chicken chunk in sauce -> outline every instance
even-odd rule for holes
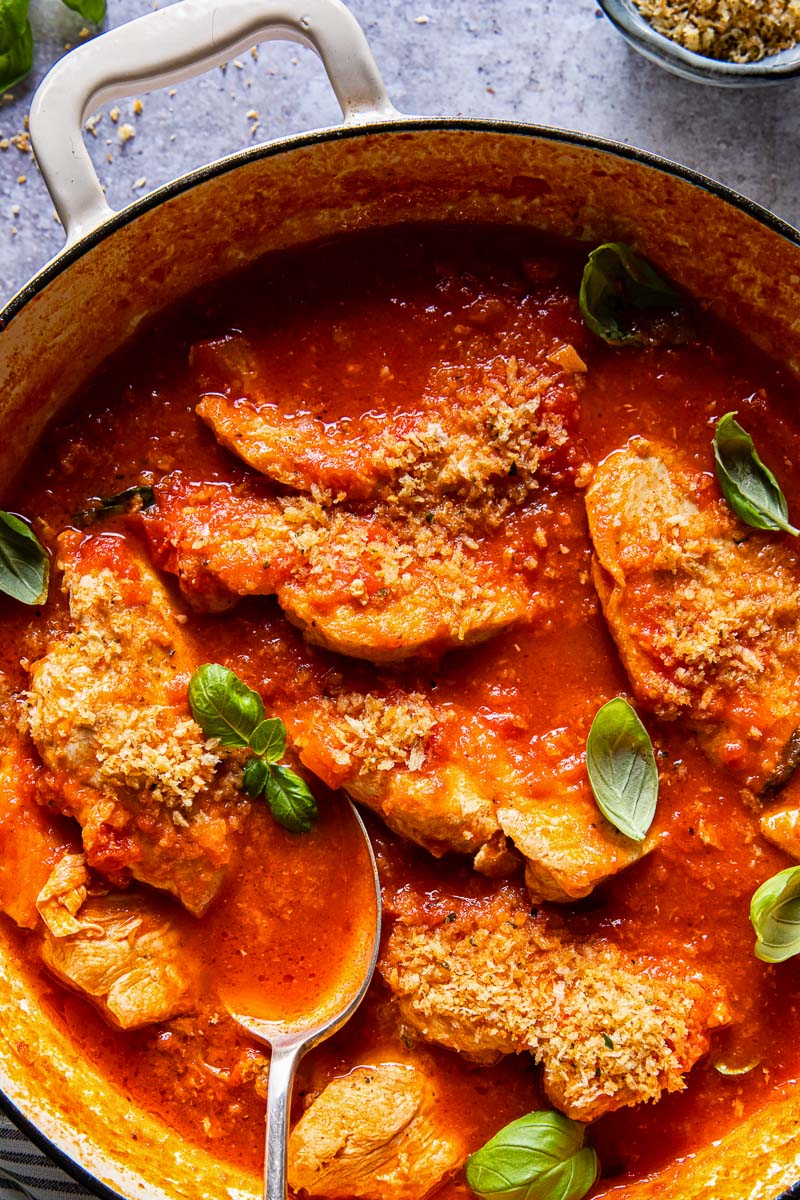
[[[604,613],[639,702],[664,719],[684,718],[696,731],[707,753],[757,794],[785,783],[800,756],[800,647],[796,632],[800,606],[800,559],[786,538],[753,531],[734,517],[708,473],[700,472],[678,451],[653,441],[634,439],[599,465],[585,499],[595,554],[594,577]]]
[[[395,690],[387,694],[347,692],[304,699],[287,721],[303,762],[331,787],[343,787],[353,798],[375,810],[392,829],[440,856],[449,850],[472,855],[479,872],[494,876],[512,875],[522,862],[530,894],[537,899],[564,901],[585,897],[600,883],[641,858],[655,843],[655,834],[639,843],[617,832],[598,810],[581,763],[563,743],[560,758],[552,758],[560,739],[542,740],[524,767],[515,763],[497,732],[477,714],[462,711],[416,692]]]
[[[519,522],[519,537],[504,560],[503,553],[510,536],[497,530],[473,534],[450,501],[410,518],[391,514],[384,508],[362,514],[318,496],[274,497],[256,483],[192,485],[178,477],[157,488],[158,505],[147,514],[146,529],[157,563],[178,576],[182,590],[194,606],[214,611],[228,607],[240,596],[275,594],[287,617],[302,629],[308,641],[336,652],[381,663],[482,641],[519,620],[534,621],[550,608],[524,551],[524,522]]]
[[[67,854],[58,861],[36,902],[44,927],[42,958],[49,970],[66,985],[87,997],[113,1024],[127,1030],[166,1020],[191,1010],[195,1002],[197,968],[185,950],[176,914],[159,907],[156,901],[141,894],[108,893],[102,889],[90,895],[91,877],[82,854]]]
[[[731,1019],[723,991],[714,978],[678,962],[636,963],[606,938],[573,936],[556,918],[533,910],[522,890],[508,885],[475,901],[419,896],[407,887],[394,899],[394,925],[378,967],[397,1001],[401,1019],[425,1039],[451,1048],[479,1063],[494,1062],[502,1055],[529,1052],[543,1067],[544,1088],[552,1103],[573,1119],[589,1121],[621,1107],[656,1100],[662,1093],[683,1090],[687,1073],[709,1049],[709,1033]]]
[[[503,507],[521,501],[536,485],[537,472],[548,476],[578,462],[575,416],[585,365],[578,355],[533,326],[524,359],[495,340],[492,353],[469,363],[435,364],[412,406],[387,414],[380,394],[373,397],[370,409],[355,418],[329,419],[324,399],[315,413],[304,398],[288,395],[280,378],[270,379],[255,350],[241,337],[231,337],[194,346],[192,357],[203,396],[196,410],[221,443],[261,474],[294,490],[312,493],[321,490],[353,500],[383,500],[392,510],[421,511],[446,495],[485,507],[488,498]]]
[[[128,541],[104,534],[87,538],[68,532],[59,541],[59,560],[70,602],[71,631],[56,640],[32,669],[28,720],[33,740],[50,773],[39,783],[40,795],[82,825],[84,851],[91,866],[122,882],[132,878],[173,893],[192,913],[202,914],[218,891],[248,804],[240,789],[241,770],[221,757],[189,715],[186,694],[189,677],[200,658],[164,588],[142,554]]]
[[[438,1107],[435,1081],[427,1077],[423,1069],[404,1063],[381,1062],[373,1066],[360,1066],[345,1076],[332,1080],[307,1108],[291,1132],[288,1151],[288,1176],[291,1188],[335,1200],[418,1200],[461,1166],[467,1151],[455,1122],[446,1123]]]

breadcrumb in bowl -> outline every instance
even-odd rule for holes
[[[712,57],[691,49],[654,27],[637,5],[636,0],[598,0],[598,4],[610,21],[632,47],[650,61],[683,78],[694,82],[726,87],[758,87],[786,83],[800,75],[800,43],[754,60],[741,62]]]

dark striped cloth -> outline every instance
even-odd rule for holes
[[[71,1179],[56,1166],[0,1113],[0,1200],[61,1200],[88,1197],[92,1194]]]

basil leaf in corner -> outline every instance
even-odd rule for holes
[[[278,823],[291,832],[298,833],[306,833],[311,830],[318,814],[316,802],[313,795],[304,780],[289,768],[283,765],[270,764],[264,791],[265,796],[273,815]]]
[[[6,91],[31,71],[33,58],[33,43],[31,27],[28,17],[29,0],[0,0],[0,90]]]
[[[598,1163],[594,1150],[584,1146],[585,1127],[555,1112],[542,1111],[529,1114],[508,1124],[466,1161],[466,1180],[474,1194],[486,1200],[581,1200],[597,1179]]]
[[[658,273],[647,260],[636,254],[630,246],[620,243],[607,243],[599,246],[590,253],[583,272],[579,296],[580,311],[588,328],[603,340],[612,345],[649,345],[672,341],[686,341],[688,330],[680,325],[660,329],[638,328],[637,315],[656,310],[673,311],[683,303],[681,297]]]
[[[0,591],[23,603],[33,606],[42,604],[47,600],[49,580],[49,560],[46,552],[32,531],[21,519],[9,513],[0,510]]]
[[[750,909],[750,919],[757,936],[755,947],[755,956],[766,963],[780,963],[800,953],[800,865],[783,870],[761,884],[753,896]]]
[[[587,771],[594,796],[600,810],[613,825],[625,835],[637,841],[645,838],[654,817],[658,794],[658,775],[651,740],[637,714],[624,698],[616,697],[602,706],[594,718],[587,741],[586,754]]]
[[[713,441],[716,474],[723,494],[736,515],[750,527],[767,530],[781,530],[800,537],[800,531],[788,523],[788,505],[775,477],[759,458],[751,437],[735,419],[736,413],[730,411],[718,421]]]
[[[77,12],[86,20],[94,24],[100,23],[106,15],[106,0],[63,0],[63,3],[72,10]]]
[[[234,672],[220,664],[205,664],[195,671],[190,681],[188,691],[189,703],[194,719],[207,737],[218,738],[222,746],[246,748],[250,746],[250,736],[264,719],[264,706],[260,696],[249,688]]]

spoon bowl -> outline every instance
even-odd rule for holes
[[[379,949],[381,926],[381,894],[376,861],[364,823],[352,803],[348,799],[342,811],[349,811],[363,838],[366,864],[371,871],[374,908],[360,919],[352,936],[352,946],[342,958],[339,976],[317,999],[317,1003],[301,1012],[278,1018],[247,1010],[241,999],[223,999],[230,1016],[243,1030],[271,1049],[267,1102],[266,1137],[263,1200],[287,1200],[287,1147],[292,1090],[298,1064],[306,1052],[335,1033],[352,1017],[365,995],[374,973]]]

